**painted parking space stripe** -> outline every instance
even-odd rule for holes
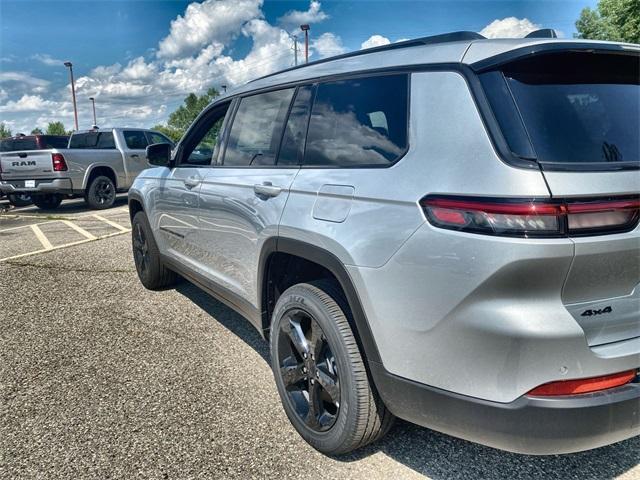
[[[71,219],[52,219],[34,224],[7,228],[0,231],[1,234],[3,232],[23,230],[32,232],[43,247],[32,251],[9,256],[4,258],[0,258],[0,262],[7,261],[69,247],[128,233],[131,229],[120,224],[103,216],[90,213],[85,215],[78,215]],[[70,228],[84,237],[84,239],[70,242],[54,246],[40,226],[55,224],[53,223],[62,223]],[[118,231],[98,236],[94,235],[78,225],[73,221],[82,221],[83,218],[88,218],[92,217]],[[114,214],[128,213],[128,209],[117,209],[109,211],[110,216]]]
[[[90,240],[95,240],[97,237],[85,230],[79,226],[68,220],[62,220],[62,222],[76,231]]]
[[[128,231],[129,229],[119,224],[101,216],[94,213],[93,217],[121,231]]]
[[[33,232],[42,245],[45,251],[50,250],[54,248],[53,246],[48,239],[37,225],[31,225],[30,227]]]

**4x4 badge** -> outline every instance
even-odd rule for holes
[[[612,311],[612,306],[608,306],[602,309],[588,309],[584,311],[581,315],[582,316],[590,316],[604,314],[613,312]]]

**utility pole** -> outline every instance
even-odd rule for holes
[[[301,30],[304,31],[305,37],[305,63],[308,63],[309,51],[309,33],[310,27],[308,24],[304,24],[300,26]]]
[[[64,66],[69,68],[71,84],[72,95],[72,99],[74,111],[75,129],[77,131],[79,130],[78,121],[78,117],[76,101],[75,88],[73,73],[72,68],[72,62],[68,61],[64,62]]]
[[[97,125],[96,115],[95,102],[95,98],[93,97],[89,97],[89,99],[92,103],[93,111],[93,127],[96,127]]]
[[[221,85],[222,90],[223,88],[223,93],[226,94],[227,90],[227,85],[225,84],[226,85]]]
[[[297,35],[290,35],[290,37],[293,41],[294,59],[294,65],[297,66],[298,64],[298,48]]]

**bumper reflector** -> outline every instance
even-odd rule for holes
[[[631,370],[615,374],[605,376],[553,382],[545,384],[535,388],[526,394],[530,396],[549,396],[582,394],[604,390],[624,385],[630,382],[636,377],[637,373],[635,370]]]

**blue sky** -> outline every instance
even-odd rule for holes
[[[208,0],[201,2],[175,1],[22,1],[0,0],[0,119],[17,131],[26,131],[58,118],[71,128],[72,118],[67,72],[62,65],[63,60],[73,60],[77,84],[81,129],[91,124],[88,96],[97,97],[99,125],[150,125],[163,121],[189,91],[201,92],[212,86],[237,84],[292,64],[293,54],[287,32],[299,32],[296,27],[302,22],[311,24],[312,59],[388,42],[457,30],[481,31],[492,36],[520,36],[535,27],[554,28],[570,38],[575,30],[574,23],[584,6],[595,7],[596,0],[481,1],[328,1]]]

